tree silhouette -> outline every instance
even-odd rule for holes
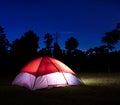
[[[116,29],[115,29],[110,32],[106,32],[105,34],[106,35],[102,37],[102,42],[108,44],[106,45],[111,46],[110,48],[109,46],[110,50],[112,50],[110,49],[115,47],[111,47],[116,44],[117,44],[120,39],[120,23],[118,23],[116,27]]]
[[[25,50],[26,54],[30,54],[31,57],[33,55],[34,56],[37,52],[38,47],[39,49],[38,41],[39,43],[39,37],[31,30],[30,30],[24,34],[25,35],[21,37],[21,40],[22,44],[25,44],[23,48]]]
[[[95,47],[93,49],[93,53],[96,54],[103,54],[108,53],[108,46],[104,45],[103,46]]]
[[[53,56],[58,59],[62,58],[62,51],[58,43],[56,42],[54,43]]]
[[[55,42],[53,46],[53,57],[55,57],[57,59],[62,60],[63,56],[62,58],[62,51],[58,43],[58,33],[56,31],[55,35],[54,40],[55,38]]]
[[[23,66],[23,65],[32,59],[35,59],[33,58],[37,57],[37,50],[39,46],[38,44],[39,40],[39,38],[32,30],[28,30],[30,31],[25,32],[23,36],[22,35],[20,39],[17,39],[13,41],[11,47],[11,51],[10,49],[13,59],[14,59],[14,63],[17,65],[15,66],[19,65],[17,69],[19,69],[19,67]]]
[[[68,53],[72,53],[70,52],[74,50],[78,47],[79,44],[77,40],[78,39],[73,38],[75,37],[70,37],[65,43],[65,48],[66,48]]]
[[[53,41],[54,39],[50,33],[46,33],[44,37],[45,48],[43,48],[38,52],[39,44],[38,46],[39,38],[32,30],[28,30],[28,31],[24,33],[24,35],[20,37],[21,38],[15,40],[10,44],[9,40],[7,39],[5,34],[4,32],[4,28],[0,26],[0,70],[10,73],[8,68],[11,67],[10,69],[14,72],[16,73],[17,72],[13,70],[18,70],[25,64],[29,61],[37,57],[39,53],[39,56],[43,56],[45,55],[52,56],[60,60],[66,64],[71,68],[76,71],[79,72],[79,70],[85,72],[112,72],[117,71],[118,73],[120,69],[119,65],[120,51],[112,51],[112,50],[117,43],[119,42],[120,38],[120,24],[119,22],[116,26],[116,28],[110,32],[106,32],[105,34],[106,35],[102,37],[102,42],[106,44],[96,47],[88,49],[86,52],[80,51],[82,50],[77,49],[78,45],[79,45],[78,40],[73,37],[71,37],[65,42],[65,46],[66,50],[62,50],[59,45],[57,39],[58,39],[57,32],[56,35],[56,40],[54,44]]]
[[[8,52],[8,47],[9,49],[10,44],[8,39],[6,39],[6,35],[4,33],[4,28],[0,26],[0,55],[5,53]]]
[[[46,53],[47,55],[51,55],[51,49],[53,46],[52,47],[53,38],[51,34],[50,33],[46,33],[44,37],[44,41],[46,45]]]
[[[76,71],[78,69],[75,67],[79,67],[77,66],[78,64],[77,60],[78,54],[80,54],[80,51],[76,49],[78,47],[78,43],[77,39],[73,38],[75,37],[70,37],[65,43],[66,52],[64,56],[65,60],[64,59],[66,65],[67,64],[72,70]],[[73,61],[74,61],[74,62],[73,63]]]
[[[38,44],[39,38],[33,31],[29,30],[28,32],[25,32],[23,36],[22,35],[20,39],[15,39],[17,40],[13,41],[11,49],[12,52],[17,54],[20,55],[22,54],[22,56],[25,55],[26,56],[30,56],[28,57],[33,56],[37,53],[37,50],[39,46]]]
[[[10,44],[7,38],[6,37],[5,32],[4,34],[4,29],[1,25],[0,28],[0,67],[1,71],[3,68],[5,72],[5,69],[9,66],[5,64],[8,64],[8,57],[9,53],[8,53],[10,45]]]

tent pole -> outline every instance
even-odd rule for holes
[[[38,76],[37,74],[38,74],[39,69],[44,57],[42,57],[41,62],[40,62],[36,72],[36,73],[35,77],[36,75],[33,87],[34,88],[36,81],[36,80]]]
[[[67,84],[68,85],[69,85],[67,80],[63,72],[59,70],[55,64],[48,58],[48,59],[55,67],[58,71],[59,72],[61,72]]]

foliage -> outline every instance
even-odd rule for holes
[[[107,35],[102,38],[102,42],[103,42],[107,44],[113,45],[117,43],[118,43],[118,42],[120,39],[120,31],[116,30],[111,31],[113,32],[108,32],[104,33]]]
[[[9,50],[10,44],[7,38],[6,37],[5,33],[4,32],[4,28],[0,26],[0,69],[1,71],[4,67],[6,69],[6,64],[10,63],[8,62],[9,58]],[[6,70],[3,71],[0,72],[5,72]]]
[[[21,53],[23,57],[23,54],[27,54],[25,55],[30,54],[35,55],[33,54],[37,53],[37,48],[38,50],[39,44],[38,46],[39,37],[37,37],[35,33],[34,33],[30,30],[24,34],[20,39],[16,39],[16,40],[12,42],[11,51],[13,54],[14,52],[16,56],[17,53],[20,57]]]
[[[115,29],[110,32],[106,32],[105,34],[106,35],[102,37],[102,42],[108,44],[106,45],[112,46],[118,43],[120,39],[120,23],[118,23],[116,27],[116,29]],[[112,50],[112,48],[114,48],[114,47],[109,47],[111,48],[110,50]]]
[[[120,72],[119,60],[120,56],[120,51],[113,51],[112,49],[114,48],[114,44],[118,43],[119,39],[120,31],[120,25],[117,25],[116,29],[111,32],[107,32],[105,36],[102,39],[103,42],[107,44],[103,45],[97,47],[91,48],[86,51],[84,51],[77,49],[77,48],[79,44],[77,40],[73,37],[68,38],[68,39],[65,43],[65,48],[67,49],[61,49],[59,44],[57,41],[57,35],[56,37],[56,41],[54,44],[54,39],[50,33],[46,33],[44,37],[44,41],[46,45],[45,48],[42,48],[38,50],[39,46],[38,41],[39,43],[39,37],[31,30],[29,30],[22,35],[19,39],[15,39],[12,43],[9,43],[9,41],[6,37],[5,33],[4,32],[4,28],[0,27],[0,70],[4,72],[4,68],[8,74],[13,72],[14,73],[18,72],[21,68],[22,67],[31,60],[37,57],[44,56],[50,56],[55,58],[61,61],[71,68],[74,71],[78,73],[79,72]]]
[[[78,47],[79,43],[78,43],[77,39],[73,38],[75,37],[70,37],[65,43],[65,48],[66,48],[68,52],[72,52],[71,51],[76,49]]]
[[[62,55],[62,51],[58,43],[56,42],[55,41],[54,46],[53,54],[55,58],[60,59]]]
[[[53,38],[52,35],[50,33],[46,33],[44,37],[44,40],[46,41],[44,41],[46,45],[46,49],[49,51],[50,49],[51,51]]]
[[[6,35],[4,33],[4,28],[0,26],[0,55],[3,54],[8,51],[9,46],[10,44],[7,38],[6,39]]]
[[[38,44],[39,40],[39,37],[31,30],[27,31],[29,32],[25,32],[23,36],[20,37],[22,38],[14,40],[11,45],[11,51],[10,49],[11,56],[13,59],[13,61],[16,65],[16,67],[19,67],[16,69],[20,69],[20,67],[21,67],[25,64],[30,60],[34,59],[37,55],[37,50],[39,46]],[[14,67],[12,68],[15,68],[15,65]]]

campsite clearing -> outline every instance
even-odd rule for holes
[[[41,89],[33,91],[30,90],[26,88],[17,86],[12,86],[11,83],[13,78],[0,78],[0,96],[1,100],[0,105],[116,105],[120,104],[120,74],[118,73],[116,74],[80,74],[78,75],[85,84],[86,85],[80,86],[63,87],[57,88],[45,89]]]

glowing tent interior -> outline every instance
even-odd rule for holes
[[[14,85],[16,85],[26,87],[30,89],[30,90],[34,90],[43,88],[58,87],[63,86],[61,87],[75,85],[80,85],[81,83],[81,82],[76,76],[76,75],[70,68],[60,61],[55,59],[51,57],[40,57],[38,58],[33,60],[23,67],[20,72],[15,78],[12,83]]]

